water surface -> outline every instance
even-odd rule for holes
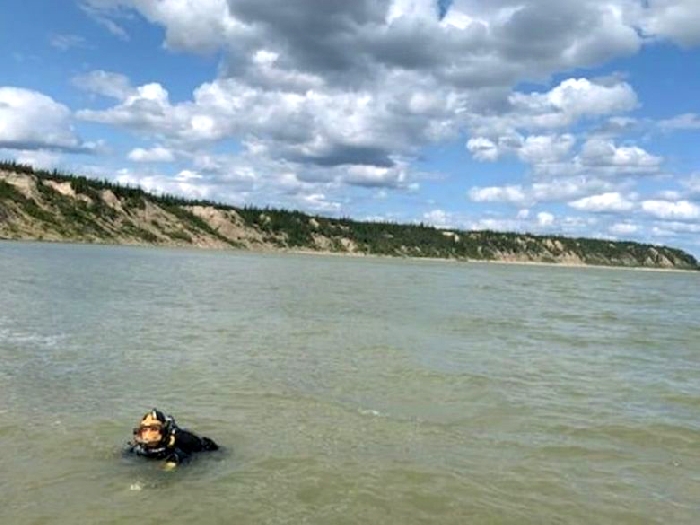
[[[697,524],[700,520],[700,274],[513,265],[116,247],[1,243],[0,250],[0,518],[2,524],[122,524],[163,519],[169,523],[306,524],[382,523],[391,524]],[[227,451],[202,457],[170,474],[156,464],[123,458],[119,450],[142,413],[154,405],[172,413],[180,424],[215,438]]]

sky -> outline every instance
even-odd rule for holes
[[[4,0],[0,23],[0,158],[135,185],[146,189],[236,205],[271,206],[333,217],[427,224],[450,229],[485,229],[638,241],[680,248],[700,257],[700,1],[692,0],[240,0]]]

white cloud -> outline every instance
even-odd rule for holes
[[[361,186],[392,187],[401,187],[406,181],[406,172],[402,168],[397,166],[389,168],[385,167],[367,166],[350,166],[347,170],[347,174],[343,178],[344,182]]]
[[[234,39],[236,31],[228,31],[238,25],[230,16],[226,0],[161,0],[157,2],[150,0],[81,0],[82,7],[95,21],[104,26],[113,34],[125,40],[129,38],[125,28],[113,21],[128,18],[128,9],[135,9],[151,23],[163,26],[166,30],[165,43],[170,49],[185,50],[200,53],[213,51],[225,44],[227,36]]]
[[[520,159],[525,162],[534,165],[548,164],[558,162],[567,156],[574,145],[576,141],[575,137],[569,133],[561,136],[528,136],[517,150],[517,154]]]
[[[72,84],[79,88],[92,93],[120,100],[124,100],[135,92],[131,85],[129,79],[125,76],[117,73],[100,70],[95,70],[86,74],[78,76],[72,79]]]
[[[627,173],[634,172],[642,173],[659,171],[658,170],[664,160],[660,157],[654,156],[650,154],[643,149],[635,146],[629,147],[617,147],[611,141],[596,139],[585,142],[579,157],[583,166],[600,167],[611,167],[618,168]]]
[[[663,157],[652,155],[643,148],[636,146],[618,146],[612,140],[596,138],[587,140],[582,146],[580,152],[571,159],[557,162],[538,164],[533,166],[535,174],[539,177],[557,177],[579,175],[602,178],[607,176],[612,178],[635,175],[652,175],[660,173],[664,162]]]
[[[637,98],[636,94],[630,85],[624,82],[616,82],[609,85],[605,84],[596,84],[585,78],[569,78],[548,92],[543,94],[535,93],[527,95],[518,92],[510,96],[510,101],[513,107],[524,111],[533,116],[533,124],[544,127],[568,125],[577,117],[583,116],[606,115],[624,112],[634,109],[637,104]]]
[[[166,28],[166,45],[173,49],[188,50],[200,53],[214,51],[229,39],[232,43],[235,38],[241,36],[240,31],[245,31],[245,26],[230,16],[230,10],[226,0],[162,0],[156,3],[149,0],[138,0],[133,2],[143,15],[150,21]]]
[[[633,201],[625,197],[618,192],[608,192],[590,196],[578,200],[569,202],[569,206],[581,211],[598,212],[620,212],[629,211],[633,209],[635,205]]]
[[[79,0],[78,6],[98,24],[104,27],[108,32],[122,40],[127,41],[131,39],[125,29],[113,20],[122,18],[123,13],[120,12],[119,8],[130,4],[130,2],[119,0]]]
[[[116,98],[124,97],[122,103],[104,111],[83,110],[78,112],[77,116],[84,120],[124,126],[143,131],[149,131],[155,134],[163,133],[175,138],[181,133],[193,132],[195,127],[193,120],[198,115],[193,115],[187,106],[176,108],[170,105],[167,90],[157,83],[151,83],[125,92],[121,86],[110,95]],[[92,85],[94,90],[100,90],[99,84]]]
[[[700,130],[700,116],[695,113],[687,113],[678,115],[670,119],[659,121],[659,127],[665,131],[688,130]]]
[[[341,208],[341,203],[329,199],[322,193],[313,193],[305,195],[301,195],[301,199],[303,202],[305,208],[312,211],[323,212],[338,212]]]
[[[636,51],[641,42],[630,21],[616,4],[564,3],[552,0],[525,0],[516,7],[456,1],[441,22],[433,0],[330,2],[319,9],[317,0],[299,0],[292,8],[277,0],[200,0],[82,0],[92,15],[119,21],[136,12],[155,25],[165,27],[165,43],[169,48],[195,52],[221,51],[225,56],[219,78],[195,88],[190,101],[171,103],[165,86],[155,83],[133,88],[127,78],[97,70],[75,81],[90,91],[118,99],[119,103],[104,110],[87,109],[76,113],[81,119],[120,126],[181,152],[194,151],[225,139],[254,140],[261,155],[292,165],[300,180],[405,188],[417,185],[397,158],[415,158],[427,143],[450,140],[467,130],[472,137],[465,146],[477,160],[496,160],[507,154],[514,155],[542,175],[566,170],[577,138],[563,129],[580,121],[627,112],[637,107],[637,96],[629,83],[616,79],[568,78],[542,92],[510,93],[510,88],[525,79],[542,80],[554,72],[600,63],[608,58]],[[641,148],[618,148],[607,172],[653,171]],[[575,175],[605,170],[584,165],[568,173]],[[505,192],[504,197],[517,203],[524,195]],[[475,197],[500,198],[483,192]],[[324,176],[316,168],[327,169]]]
[[[554,223],[555,216],[548,212],[543,212],[537,213],[537,222],[538,226],[543,227],[551,227]]]
[[[81,0],[92,16],[124,35],[137,15],[162,28],[167,49],[222,56],[218,77],[197,87],[187,101],[171,100],[165,84],[155,83],[134,87],[124,75],[95,71],[76,80],[87,91],[116,99],[106,110],[100,100],[78,114],[81,119],[123,127],[159,148],[131,150],[129,157],[137,161],[160,161],[192,159],[191,175],[180,172],[178,184],[192,184],[233,200],[264,195],[268,202],[298,203],[338,211],[342,186],[351,185],[385,191],[414,189],[423,175],[410,169],[426,145],[468,137],[465,147],[477,161],[493,161],[512,156],[529,166],[530,181],[516,181],[501,187],[482,182],[467,193],[476,202],[507,202],[522,210],[516,219],[489,218],[491,226],[526,227],[579,231],[591,224],[533,208],[540,202],[566,202],[580,210],[688,215],[687,210],[643,210],[632,194],[635,175],[660,174],[665,160],[639,143],[621,140],[633,126],[647,125],[624,115],[640,106],[633,86],[620,78],[567,78],[551,83],[565,72],[585,71],[610,59],[632,55],[648,40],[636,31],[642,26],[648,35],[689,43],[696,29],[679,18],[679,12],[692,21],[691,2],[651,0],[648,9],[637,0],[587,0],[576,2],[537,0],[482,2],[455,0],[442,21],[433,0],[282,1],[278,0]],[[663,129],[696,129],[698,115],[689,113],[658,124]],[[244,146],[240,156],[212,155],[212,145],[232,139]],[[692,204],[692,189],[687,190],[658,201]],[[435,210],[428,218],[436,222],[457,217]],[[537,85],[538,89],[514,91],[517,85]],[[143,177],[159,176],[144,169]],[[602,214],[601,222],[616,219]]]
[[[79,117],[86,120],[123,126],[138,132],[161,136],[185,146],[198,142],[210,143],[228,138],[256,137],[258,147],[267,152],[297,163],[321,166],[357,165],[390,168],[397,164],[392,155],[417,151],[418,146],[452,133],[452,128],[441,120],[432,120],[423,114],[410,114],[397,100],[408,104],[417,91],[414,85],[413,93],[394,76],[385,80],[395,86],[378,92],[308,91],[302,94],[280,91],[267,91],[247,86],[234,79],[222,79],[202,85],[194,91],[192,101],[172,105],[164,87],[155,83],[139,87],[121,103],[103,111],[85,110],[78,112]],[[452,103],[448,97],[442,101],[442,115],[447,114]],[[434,87],[425,86],[426,92]]]
[[[563,81],[549,91],[529,93],[515,92],[509,95],[506,100],[501,102],[504,106],[498,112],[482,114],[475,113],[467,117],[467,121],[474,134],[488,138],[501,137],[517,134],[519,130],[527,131],[540,130],[556,131],[572,125],[582,119],[599,117],[627,112],[635,108],[638,102],[636,93],[628,83],[615,80],[603,83],[596,83],[586,78],[571,78]]]
[[[598,192],[605,192],[613,189],[616,185],[600,179],[583,176],[576,176],[558,179],[545,182],[536,182],[532,184],[531,193],[531,199],[535,202],[560,202],[567,201]]]
[[[78,35],[68,34],[54,34],[50,36],[49,41],[52,47],[64,52],[74,48],[86,47],[86,41],[84,37]]]
[[[468,229],[473,230],[487,230],[507,232],[511,232],[520,230],[522,226],[522,222],[518,220],[506,218],[493,218],[490,217],[486,218],[481,218],[468,224]]]
[[[510,135],[499,137],[497,142],[487,138],[481,137],[470,139],[467,143],[467,148],[472,154],[474,158],[480,161],[495,161],[508,154],[514,154],[524,162],[534,165],[540,165],[558,162],[569,154],[576,141],[574,136],[570,134],[558,135],[540,135],[523,137],[515,132]]]
[[[42,169],[52,169],[58,167],[61,160],[61,154],[54,151],[40,150],[20,150],[12,153],[12,155],[17,163],[31,166]]]
[[[637,225],[627,222],[622,223],[616,223],[612,225],[609,229],[610,234],[617,236],[627,236],[635,234],[639,231],[639,227]]]
[[[200,53],[223,49],[234,56],[240,65],[240,57],[249,57],[263,45],[273,50],[286,49],[287,60],[299,70],[328,70],[355,75],[361,70],[391,67],[434,69],[443,81],[466,85],[511,84],[519,78],[540,79],[557,70],[595,65],[611,58],[636,52],[642,41],[618,5],[619,0],[603,5],[593,2],[562,3],[554,0],[524,0],[517,9],[497,3],[454,2],[443,21],[438,20],[436,3],[432,0],[356,0],[352,2],[326,2],[319,8],[318,0],[297,0],[293,8],[278,0],[159,0],[82,0],[83,8],[101,23],[118,20],[134,9],[153,24],[164,26],[166,47]]]
[[[215,198],[218,194],[216,185],[203,181],[192,172],[181,172],[175,177],[170,176],[158,173],[145,172],[134,172],[124,169],[119,172],[115,178],[116,182],[122,184],[140,187],[149,192],[160,194],[169,194],[180,195],[186,198],[207,200]]]
[[[467,149],[471,152],[475,159],[482,161],[494,161],[498,159],[500,155],[499,149],[495,143],[489,139],[481,137],[470,139],[466,145]]]
[[[454,218],[452,214],[444,210],[439,209],[435,209],[430,211],[423,214],[423,218],[425,222],[438,228],[448,228],[454,226]]]
[[[33,90],[13,87],[0,87],[0,147],[19,149],[55,149],[78,150],[81,145],[71,125],[71,113],[68,107],[56,102],[50,97]]]
[[[700,43],[700,27],[697,22],[700,18],[700,4],[695,0],[648,0],[648,8],[643,13],[641,23],[647,34],[664,38],[668,38],[684,46],[689,47]]]
[[[525,202],[528,198],[521,185],[509,185],[508,186],[478,187],[472,188],[469,192],[469,197],[472,201],[479,202],[502,202],[521,203]]]
[[[589,137],[601,139],[612,139],[619,136],[631,133],[643,128],[643,122],[635,118],[624,116],[615,116],[609,118],[604,122],[598,125],[589,132]]]
[[[583,197],[592,193],[611,191],[619,185],[600,179],[580,176],[559,179],[546,182],[535,182],[529,186],[520,184],[512,185],[485,187],[474,187],[469,191],[468,196],[472,201],[481,202],[507,202],[519,205],[526,205],[530,206],[542,202],[564,202]]]
[[[155,147],[150,149],[138,148],[132,149],[128,156],[129,159],[135,162],[171,162],[175,160],[174,154],[170,149],[162,147]]]
[[[696,223],[687,222],[667,221],[662,222],[664,229],[675,234],[700,234],[700,224]]]
[[[646,200],[641,202],[641,209],[648,214],[659,219],[680,220],[695,220],[700,219],[700,206],[692,202],[683,200],[679,201]]]
[[[700,196],[700,172],[691,176],[686,180],[682,181],[683,186],[685,187],[691,196]]]
[[[203,179],[202,175],[196,172],[191,170],[186,169],[179,172],[174,178],[175,181],[180,182],[187,182],[199,180]]]

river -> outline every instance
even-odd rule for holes
[[[137,521],[214,524],[653,524],[696,525],[700,517],[700,273],[408,260],[376,258],[4,242],[0,244],[0,516],[1,524],[130,524]],[[200,456],[172,472],[163,471],[160,464],[122,456],[121,450],[144,411],[156,406],[173,415],[180,425],[216,439],[224,450]]]

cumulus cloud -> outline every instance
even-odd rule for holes
[[[453,214],[444,210],[439,209],[435,209],[430,211],[423,214],[423,218],[425,222],[438,228],[447,228],[451,227],[455,224],[454,221]]]
[[[618,236],[627,236],[635,234],[639,231],[639,226],[628,222],[623,222],[621,223],[616,223],[609,227],[609,231],[611,235]]]
[[[526,192],[521,185],[506,185],[508,186],[478,187],[472,188],[469,192],[469,197],[472,201],[479,202],[507,202],[519,204],[529,200]]]
[[[350,2],[304,0],[291,4],[277,0],[204,0],[196,2],[177,0],[84,0],[83,4],[94,14],[116,19],[126,13],[137,12],[151,22],[165,27],[166,43],[170,48],[199,52],[223,50],[230,58],[223,72],[251,87],[278,89],[280,84],[320,87],[376,86],[388,70],[410,73],[435,85],[456,88],[461,92],[470,88],[507,88],[524,79],[542,79],[559,70],[599,63],[611,57],[636,51],[641,41],[636,32],[614,7],[587,2],[567,4],[552,0],[522,2],[519,8],[503,5],[482,5],[464,1],[454,2],[448,10],[445,3],[439,10],[435,0],[361,0]],[[629,106],[633,95],[625,83],[605,87],[585,79],[571,79],[554,90],[550,97],[514,98],[512,104],[545,106],[565,114],[599,113]]]
[[[686,200],[676,201],[652,200],[646,200],[641,202],[641,209],[647,214],[659,219],[678,220],[696,220],[700,219],[700,205]]]
[[[545,130],[553,131],[571,126],[581,119],[599,117],[627,112],[635,108],[638,103],[636,93],[629,84],[615,79],[597,82],[582,78],[571,78],[563,81],[549,91],[529,93],[515,92],[509,95],[497,112],[480,112],[468,116],[468,123],[474,134],[490,138],[508,136],[522,131]]]
[[[496,142],[484,137],[470,139],[466,144],[475,159],[482,161],[495,161],[508,154],[514,154],[523,162],[537,166],[539,165],[559,162],[567,156],[577,140],[572,134],[556,135],[533,135],[524,137],[516,133],[509,136],[499,137]]]
[[[466,146],[478,160],[495,160],[509,153],[538,169],[555,170],[576,144],[575,136],[562,130],[583,119],[600,118],[629,111],[637,106],[637,97],[630,85],[619,79],[569,78],[545,91],[509,93],[513,85],[525,79],[546,80],[550,74],[566,69],[601,63],[611,57],[635,52],[642,43],[630,19],[616,3],[579,2],[566,4],[551,0],[483,4],[464,0],[439,4],[432,0],[360,0],[353,2],[302,0],[293,4],[276,0],[204,0],[196,2],[177,0],[82,0],[91,15],[121,21],[134,12],[165,29],[165,43],[169,48],[197,52],[221,51],[225,55],[220,77],[195,89],[189,102],[171,103],[165,86],[155,83],[132,88],[127,78],[103,71],[90,72],[74,81],[88,91],[117,99],[120,103],[104,110],[82,110],[77,115],[84,120],[112,124],[164,141],[167,147],[193,149],[225,139],[247,140],[253,136],[263,153],[302,166],[310,172],[316,167],[359,167],[348,171],[345,181],[395,181],[395,187],[402,187],[396,158],[415,156],[428,142],[450,140],[466,129],[471,134]]]
[[[686,189],[688,193],[690,198],[696,198],[696,200],[700,200],[700,174],[694,174],[687,179],[681,182]]]
[[[541,80],[554,72],[594,66],[610,59],[635,53],[645,41],[639,29],[648,37],[668,38],[687,46],[700,41],[700,31],[694,22],[699,16],[696,0],[651,0],[643,4],[635,0],[582,1],[536,0],[477,2],[470,0],[357,0],[352,2],[301,0],[292,3],[277,0],[81,0],[82,9],[115,34],[126,37],[126,32],[120,24],[134,12],[165,29],[165,44],[168,48],[199,53],[223,50],[229,57],[229,70],[232,75],[246,72],[254,54],[263,47],[280,54],[280,66],[287,71],[300,71],[340,82],[365,81],[379,70],[398,68],[435,75],[442,84],[449,83],[460,87],[507,86],[522,80]]]
[[[576,140],[572,134],[566,134],[561,136],[530,136],[525,138],[521,145],[517,150],[518,157],[525,162],[534,165],[538,165],[559,162],[568,155]]]
[[[606,84],[602,83],[596,83],[584,78],[572,78],[564,81],[547,93],[536,93],[528,94],[516,93],[510,96],[510,102],[515,109],[519,109],[532,117],[532,125],[538,125],[543,127],[567,125],[572,122],[574,118],[582,116],[604,115],[624,112],[633,109],[637,104],[636,94],[629,84],[618,81]]]
[[[483,137],[477,137],[468,141],[466,147],[472,154],[474,158],[480,161],[494,161],[498,159],[501,153],[500,153],[498,145],[491,140]]]
[[[672,235],[683,234],[691,234],[695,236],[700,233],[700,224],[689,222],[672,221],[664,221],[656,225],[657,233],[659,228],[663,228],[664,230]]]
[[[128,33],[120,24],[115,21],[124,17],[124,13],[120,9],[130,4],[119,0],[86,0],[78,4],[82,10],[98,24],[104,27],[108,32],[122,40],[126,41],[130,40]]]
[[[347,175],[343,178],[344,182],[361,186],[390,187],[397,187],[405,184],[407,179],[405,170],[398,166],[390,167],[362,166],[350,166],[347,170]]]
[[[153,83],[138,87],[119,104],[105,110],[83,110],[77,113],[81,119],[126,127],[140,133],[150,133],[182,144],[211,143],[228,138],[256,137],[261,149],[270,154],[302,164],[321,166],[357,165],[389,168],[395,165],[394,154],[409,154],[428,141],[448,136],[457,129],[448,122],[430,115],[431,110],[443,117],[454,103],[448,96],[439,100],[435,96],[436,86],[421,88],[410,82],[403,86],[399,76],[384,79],[394,86],[378,92],[310,91],[300,94],[281,91],[266,91],[249,87],[233,79],[220,79],[202,85],[195,90],[191,101],[171,105],[167,91],[161,84]],[[432,103],[428,107],[424,104],[420,113],[406,109],[419,94]]]
[[[664,162],[663,157],[652,155],[643,148],[636,146],[621,146],[608,139],[594,138],[586,141],[574,157],[557,162],[542,163],[533,165],[534,174],[540,177],[563,177],[575,175],[583,175],[600,178],[606,177],[618,178],[659,174]]]
[[[601,192],[610,192],[619,186],[606,180],[581,176],[575,176],[544,182],[537,182],[527,185],[523,184],[472,188],[468,193],[470,200],[477,202],[505,202],[514,204],[531,206],[538,203],[549,202],[565,202],[582,198]]]
[[[474,230],[487,230],[507,232],[519,231],[522,227],[522,221],[516,219],[506,218],[485,217],[472,221],[467,225],[467,229]]]
[[[324,193],[311,193],[309,194],[304,194],[300,195],[300,199],[302,202],[304,208],[316,212],[338,212],[341,208],[341,203],[336,201],[330,200]]]
[[[10,87],[0,87],[0,147],[25,150],[42,149],[56,149],[80,151],[81,144],[71,124],[71,113],[68,107],[54,101],[51,97],[29,89]]]
[[[136,162],[151,162],[155,163],[162,162],[171,162],[175,160],[175,155],[170,149],[158,146],[160,147],[149,148],[151,149],[137,148],[132,149],[128,155],[129,160]]]
[[[6,152],[7,155],[13,157],[16,162],[20,164],[28,165],[43,169],[52,169],[59,166],[61,159],[61,154],[55,151],[43,150],[16,150]]]
[[[659,122],[659,126],[662,130],[667,131],[694,130],[700,130],[700,116],[695,113],[687,113],[678,115],[670,119],[663,120]]]
[[[129,79],[125,76],[117,73],[100,70],[95,70],[86,74],[78,76],[72,79],[72,83],[77,87],[86,91],[99,95],[120,100],[124,100],[129,96],[133,94],[134,90],[131,86]]]
[[[663,161],[661,157],[654,156],[650,154],[643,149],[635,146],[629,147],[617,147],[612,141],[594,139],[586,142],[583,147],[579,158],[582,165],[590,167],[607,167],[618,168],[621,172],[630,173],[652,173],[658,171]]]
[[[612,217],[585,212],[640,213],[666,220],[693,216],[692,189],[675,199],[643,200],[633,198],[634,177],[661,173],[664,158],[620,136],[641,124],[627,114],[640,106],[634,88],[622,78],[567,78],[564,72],[581,71],[637,52],[644,43],[664,39],[691,46],[699,34],[694,0],[579,0],[499,0],[495,2],[419,0],[297,0],[80,0],[87,13],[116,34],[126,37],[133,17],[138,15],[163,29],[166,49],[222,56],[218,77],[196,87],[187,101],[172,100],[167,86],[157,82],[136,86],[117,72],[94,71],[73,80],[87,92],[113,99],[109,107],[93,107],[77,112],[79,119],[122,127],[159,146],[149,149],[135,148],[128,157],[137,162],[162,162],[191,159],[191,170],[169,179],[146,169],[136,172],[170,191],[165,182],[199,187],[204,194],[234,201],[263,192],[273,201],[327,211],[341,210],[340,187],[349,185],[383,191],[415,189],[421,176],[412,169],[426,144],[462,140],[472,157],[482,162],[513,158],[530,167],[528,182],[470,188],[467,196],[475,202],[507,202],[522,212],[517,218],[489,218],[483,227],[522,227],[579,231],[590,224],[547,211],[521,211],[543,202],[569,203],[568,208],[607,222]],[[684,114],[659,123],[661,130],[698,129],[696,114]],[[213,155],[210,147],[233,138],[245,149],[239,156]],[[443,210],[432,210],[424,218],[434,224],[465,221]],[[617,224],[601,226],[600,232],[624,234],[627,222],[616,217]]]
[[[601,194],[589,196],[578,200],[569,202],[569,206],[582,211],[599,212],[620,212],[629,211],[633,209],[635,205],[633,201],[618,192],[607,192]]]
[[[641,26],[648,35],[668,39],[687,47],[700,44],[700,28],[697,23],[700,18],[700,4],[695,0],[648,0],[646,10],[642,13]]]
[[[554,224],[555,216],[551,213],[542,211],[537,214],[537,224],[541,227],[548,227]]]
[[[165,29],[165,42],[169,48],[198,52],[224,49],[237,58],[249,56],[263,41],[274,50],[285,49],[290,69],[339,73],[338,79],[384,66],[433,70],[443,79],[464,86],[513,83],[517,78],[541,78],[556,70],[595,65],[610,58],[637,52],[642,41],[624,9],[628,1],[562,3],[557,0],[528,0],[514,4],[510,2],[477,3],[467,0],[448,2],[432,0],[357,0],[353,2],[300,0],[292,4],[278,0],[202,0],[196,2],[179,0],[83,0],[83,6],[92,16],[101,20],[118,20],[132,10]]]
[[[118,171],[115,181],[123,185],[138,186],[149,192],[164,194],[176,194],[184,196],[191,199],[213,199],[217,194],[218,188],[216,184],[211,184],[200,175],[189,170],[184,170],[180,172],[174,177],[159,173],[147,172],[135,172],[125,169]]]
[[[586,195],[596,194],[594,193],[612,191],[622,185],[599,178],[584,176],[572,176],[544,182],[533,182],[531,189],[531,200],[534,202],[563,202],[576,199]]]

